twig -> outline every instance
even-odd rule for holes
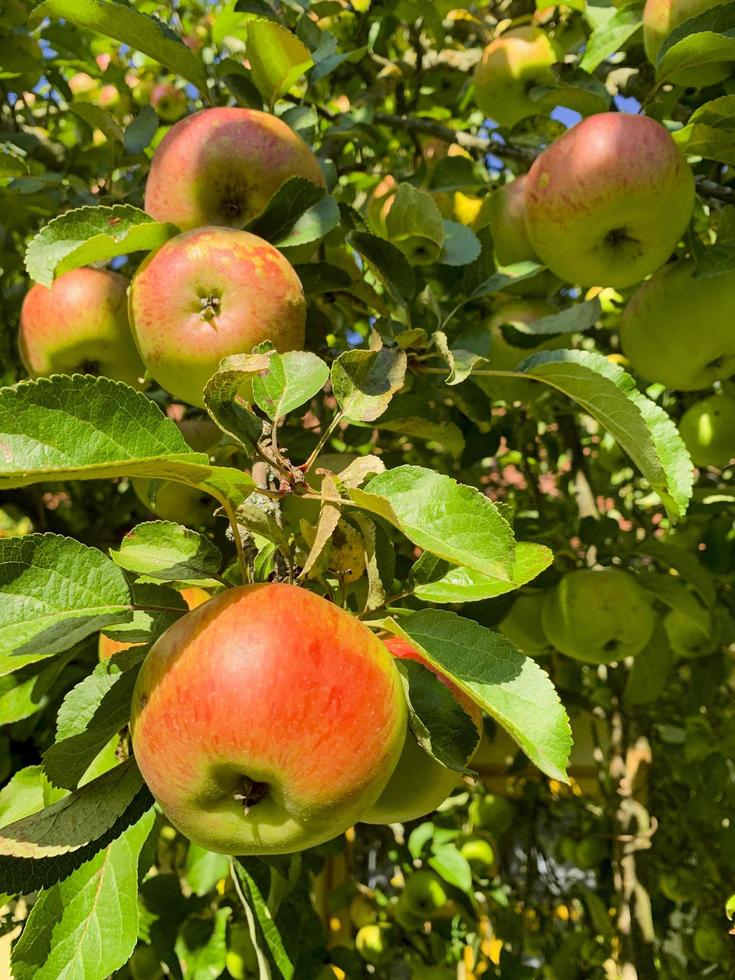
[[[409,131],[421,132],[450,143],[457,143],[465,148],[479,150],[492,153],[500,157],[522,161],[530,164],[538,154],[534,149],[511,145],[496,137],[481,137],[451,128],[427,119],[397,114],[375,112],[374,122],[394,128],[401,127]]]

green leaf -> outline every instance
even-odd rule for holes
[[[538,379],[570,397],[610,432],[638,467],[655,492],[660,495],[671,519],[676,520],[684,514],[692,494],[693,476],[691,460],[675,425],[661,408],[638,391],[632,378],[620,367],[599,354],[583,351],[561,350],[536,354],[522,361],[517,370],[520,374]]]
[[[53,534],[33,534],[16,538],[0,538],[0,674],[7,674],[29,663],[68,649],[103,626],[132,619],[130,588],[122,572],[101,552],[72,539]]]
[[[182,41],[173,31],[155,17],[141,13],[121,3],[112,3],[105,0],[46,0],[33,9],[29,17],[29,27],[34,30],[46,18],[65,21],[69,24],[102,34],[112,38],[141,52],[190,82],[205,95],[207,86],[206,76],[202,62]]]
[[[73,269],[137,251],[151,251],[179,232],[174,225],[155,221],[143,211],[130,205],[117,204],[110,207],[90,206],[70,210],[53,219],[40,230],[31,241],[26,251],[25,264],[30,277],[45,286],[50,286],[56,277]]]
[[[698,123],[694,124],[690,123],[673,134],[675,141],[687,155],[697,156],[731,165],[735,165],[735,132],[724,128]]]
[[[358,506],[382,517],[398,529],[415,544],[452,563],[464,565],[482,574],[494,576],[504,581],[511,581],[514,559],[515,543],[512,530],[495,505],[477,489],[458,483],[450,477],[418,466],[403,465],[374,477],[364,490],[350,489],[350,496]]]
[[[15,980],[58,980],[63,977],[83,977],[87,980],[104,980],[127,963],[136,944],[138,932],[137,876],[140,853],[153,825],[154,815],[152,809],[120,836],[65,880],[42,892],[32,909],[22,936],[13,949],[12,968]]]
[[[448,611],[428,609],[401,618],[400,624],[389,620],[385,626],[417,647],[431,665],[450,679],[507,730],[535,765],[550,777],[566,781],[566,767],[572,742],[569,721],[552,683],[545,672],[532,660],[526,657],[505,637]]]
[[[537,337],[542,336],[584,332],[595,325],[601,314],[601,308],[599,299],[595,298],[589,301],[578,303],[561,312],[542,317],[527,323],[519,320],[515,321],[510,319],[506,322],[512,326],[510,336],[503,330],[506,340],[522,348],[525,337],[530,346],[536,346],[538,342]]]
[[[17,771],[0,791],[0,827],[19,820],[43,808],[46,802],[45,797],[45,791],[50,788],[41,766],[29,766]]]
[[[149,146],[159,127],[159,120],[151,105],[145,105],[125,129],[124,136],[124,143],[126,151],[131,154],[139,154]]]
[[[213,852],[194,843],[190,843],[187,854],[186,863],[186,879],[195,894],[199,896],[205,896],[214,889],[217,883],[228,876],[230,865],[229,856]]]
[[[397,658],[395,662],[401,676],[406,696],[411,730],[422,749],[441,765],[460,773],[467,772],[467,764],[479,741],[479,735],[473,721],[451,692],[436,676],[433,672],[418,662]]]
[[[487,358],[470,350],[462,348],[450,348],[448,339],[444,331],[438,331],[433,334],[433,339],[437,349],[446,362],[449,368],[449,375],[444,379],[444,383],[449,386],[457,385],[466,380],[473,370],[487,366],[491,363]]]
[[[444,221],[437,205],[428,192],[414,187],[408,183],[399,183],[389,211],[385,219],[386,236],[404,255],[411,264],[425,264],[434,262],[439,258],[445,238]]]
[[[624,700],[629,705],[638,706],[651,703],[657,700],[667,685],[674,659],[665,630],[660,620],[657,620],[652,637],[645,649],[635,657],[625,685]]]
[[[273,243],[279,243],[285,239],[299,218],[326,195],[326,189],[303,177],[294,176],[289,178],[275,191],[262,212],[255,217],[245,226],[245,230]]]
[[[0,829],[0,889],[11,894],[28,892],[47,887],[66,877],[105,847],[130,825],[136,822],[152,803],[152,798],[132,758],[110,770],[44,809]]]
[[[251,933],[261,967],[260,976],[267,977],[271,975],[265,962],[262,950],[264,945],[285,980],[293,980],[295,974],[294,967],[287,953],[275,922],[257,881],[249,869],[245,861],[233,857],[231,864],[234,878],[247,916]]]
[[[103,627],[102,632],[116,640],[134,644],[151,644],[183,614],[189,609],[181,594],[170,587],[144,582],[134,582],[132,586],[134,607],[132,619],[128,622]]]
[[[473,288],[466,300],[473,300],[485,297],[504,290],[511,286],[533,277],[543,270],[544,266],[535,261],[526,260],[504,267],[500,268]]]
[[[299,246],[320,240],[339,224],[340,218],[339,204],[331,195],[324,195],[320,200],[301,215],[296,221],[286,235],[274,241],[274,245],[284,252],[287,258],[299,254],[294,252]],[[294,257],[293,261],[299,261],[303,262],[303,258]]]
[[[306,294],[311,295],[342,290],[350,286],[352,279],[347,271],[339,267],[323,262],[312,262],[297,265],[296,270]]]
[[[139,524],[124,536],[117,551],[111,550],[110,556],[116,564],[128,571],[163,581],[193,581],[209,579],[217,575],[222,564],[222,556],[218,548],[204,536],[184,526],[169,522],[155,521]]]
[[[145,476],[175,481],[204,490],[223,503],[238,504],[255,486],[251,477],[238,469],[211,465],[206,454],[192,452],[177,426],[147,397],[124,384],[102,377],[59,375],[0,389],[0,489],[19,487],[42,481],[100,479],[116,476]]]
[[[619,8],[611,18],[594,30],[587,40],[584,54],[579,64],[582,71],[593,72],[611,55],[618,51],[641,27],[643,6],[641,2],[633,2]]]
[[[216,374],[209,379],[204,390],[204,400],[208,413],[220,428],[239,442],[246,450],[251,451],[257,444],[263,432],[263,421],[243,403],[244,397],[240,392],[248,392],[248,397],[252,398],[252,381],[269,370],[271,350],[261,353],[232,355],[223,359]]]
[[[384,347],[377,351],[369,350],[353,350],[342,353],[333,363],[331,373],[333,393],[345,418],[363,422],[374,421],[385,411],[392,397],[404,384],[407,361],[406,353],[397,348]]]
[[[184,923],[175,942],[175,951],[184,969],[187,980],[215,980],[224,973],[227,954],[227,944],[226,937],[227,923],[232,913],[232,909],[228,907],[219,907],[213,917],[190,916]]]
[[[437,260],[439,263],[451,266],[463,266],[472,263],[479,257],[481,250],[481,245],[480,241],[473,231],[465,225],[454,221],[446,220],[443,222],[445,234],[442,250]]]
[[[519,541],[516,546],[515,559],[511,581],[502,580],[481,574],[466,567],[448,565],[425,553],[414,568],[413,576],[416,581],[412,592],[422,601],[436,603],[460,603],[486,600],[512,591],[527,583],[552,564],[554,552],[542,545]]]
[[[102,749],[128,722],[133,691],[140,663],[123,671],[118,661],[108,660],[98,665],[94,672],[73,688],[66,696],[59,710],[56,741],[44,754],[43,768],[51,783],[70,790],[76,788],[81,778]]]
[[[611,100],[610,94],[599,79],[576,66],[562,62],[551,67],[554,78],[553,84],[534,85],[528,95],[537,105],[540,113],[553,111],[556,106],[563,106],[586,116],[608,110]]]
[[[315,63],[307,47],[293,34],[279,24],[265,19],[257,19],[250,22],[247,27],[246,54],[251,66],[253,81],[264,99],[272,106],[279,97],[289,91],[295,82]]]
[[[92,103],[84,102],[74,102],[69,105],[70,111],[84,121],[92,130],[99,129],[109,141],[124,143],[123,131],[120,125],[108,111]]]
[[[428,863],[445,881],[471,895],[472,890],[472,871],[468,862],[452,843],[433,847],[431,855],[428,859]]]
[[[687,20],[675,27],[662,43],[656,58],[656,79],[659,83],[682,71],[709,64],[735,60],[735,37],[732,32],[735,27],[735,2],[718,4]]]
[[[267,372],[259,374],[252,382],[253,396],[256,403],[269,418],[275,422],[310,400],[322,389],[329,377],[329,369],[325,362],[311,352],[303,351],[293,351],[282,354],[272,353]]]
[[[374,272],[398,303],[404,303],[414,297],[416,290],[416,282],[413,270],[401,251],[389,242],[375,235],[360,231],[351,231],[347,237],[347,242],[367,260]]]

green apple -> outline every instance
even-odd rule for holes
[[[475,797],[470,803],[469,816],[473,828],[485,830],[497,838],[501,837],[512,825],[515,814],[512,804],[503,797],[492,794]]]
[[[730,960],[732,953],[732,944],[727,934],[728,927],[725,923],[721,924],[714,917],[704,916],[698,923],[695,930],[693,939],[695,952],[699,958],[705,961],[719,964],[723,967]]]
[[[404,888],[399,897],[399,904],[408,912],[424,921],[434,915],[447,904],[448,896],[444,884],[433,872],[426,870],[419,870],[412,873],[407,879]]]
[[[694,178],[683,154],[664,126],[647,116],[608,112],[590,116],[569,129],[538,156],[529,170],[525,191],[526,226],[531,246],[544,264],[563,280],[583,286],[609,286],[618,288],[635,284],[664,264],[674,251],[689,222],[694,204]]]
[[[544,592],[520,593],[516,598],[511,608],[499,625],[498,629],[525,654],[532,656],[541,654],[549,650],[549,642],[543,630],[541,615],[546,596]]]
[[[722,0],[647,0],[643,13],[643,36],[646,55],[653,65],[664,41],[674,29],[685,21],[722,2]],[[731,71],[731,64],[727,62],[715,62],[680,70],[667,77],[667,81],[683,86],[700,88],[715,84],[727,78]]]
[[[80,373],[102,375],[141,388],[145,369],[135,345],[128,321],[127,304],[128,279],[116,272],[91,268],[78,268],[63,274],[48,288],[39,284],[33,285],[24,298],[20,315],[19,348],[23,362],[33,379],[57,373],[67,374]]]
[[[177,121],[186,113],[187,105],[187,99],[186,92],[170,83],[159,83],[154,86],[150,94],[150,104],[162,121],[171,123]]]
[[[659,875],[658,883],[660,892],[669,900],[676,903],[682,903],[691,900],[695,883],[687,873],[678,869],[673,871],[663,872]]]
[[[486,47],[474,75],[475,96],[478,106],[485,115],[502,126],[511,127],[523,118],[540,112],[540,107],[529,95],[534,86],[553,84],[555,78],[550,67],[560,59],[560,54],[551,40],[539,27],[523,26],[505,32]]]
[[[358,932],[355,938],[355,949],[361,958],[374,966],[381,966],[391,959],[395,951],[396,936],[395,927],[389,923],[374,923],[362,927]]]
[[[655,616],[651,603],[632,575],[615,568],[598,569],[582,569],[569,572],[548,596],[542,611],[542,625],[551,645],[565,655],[584,662],[596,664],[613,662],[634,656],[642,651],[650,639],[654,629]]]
[[[444,767],[421,748],[412,733],[408,729],[399,761],[385,789],[373,805],[365,809],[360,818],[362,822],[374,824],[401,823],[424,816],[434,811],[448,797],[459,781],[459,774],[455,771]],[[441,674],[436,674],[440,681],[445,684],[470,717],[477,730],[477,748],[482,730],[482,711],[476,704]],[[414,660],[433,670],[417,649],[401,638],[392,635],[383,642],[394,658]]]
[[[486,876],[492,873],[495,863],[495,852],[491,844],[482,837],[471,837],[463,842],[460,847],[460,853],[468,862],[475,873],[481,876]]]
[[[247,924],[237,922],[230,925],[228,947],[226,957],[226,967],[233,980],[245,980],[249,977],[257,976],[259,967],[256,951]]]
[[[371,900],[359,892],[352,900],[350,904],[349,911],[350,919],[355,928],[359,929],[367,925],[375,923],[377,916],[377,909]]]
[[[719,393],[710,396],[690,406],[684,413],[680,421],[679,430],[695,465],[701,468],[709,466],[724,468],[735,456],[735,397],[729,393]]]
[[[623,351],[634,370],[650,381],[658,382],[672,389],[686,391],[707,388],[716,381],[726,379],[735,373],[735,332],[732,327],[735,317],[735,270],[704,278],[693,278],[694,264],[687,261],[679,261],[663,268],[635,291],[620,319],[620,338]]]
[[[689,659],[708,655],[713,651],[715,644],[715,630],[707,615],[703,613],[702,618],[696,620],[687,615],[681,609],[673,608],[663,617],[663,624],[672,652],[679,657]]]

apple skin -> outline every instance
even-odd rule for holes
[[[498,630],[509,639],[524,653],[530,656],[539,655],[549,650],[549,642],[543,630],[541,616],[546,597],[545,592],[519,593],[507,614],[498,626]]]
[[[735,397],[729,393],[718,393],[710,396],[690,406],[684,413],[680,421],[679,430],[695,465],[699,467],[711,466],[722,469],[735,457]]]
[[[398,904],[405,911],[418,918],[423,922],[440,910],[447,902],[449,898],[443,882],[433,872],[426,870],[419,870],[414,872],[407,878],[404,889],[401,893]]]
[[[429,756],[419,745],[411,732],[407,730],[401,756],[387,785],[377,800],[360,815],[361,822],[372,824],[401,823],[421,817],[434,811],[448,797],[459,781],[459,774],[441,765]],[[478,732],[478,745],[482,729],[482,711],[467,695],[434,669],[413,646],[400,637],[390,636],[383,641],[386,647],[395,658],[414,660],[433,671],[441,682],[451,691],[472,720]]]
[[[486,47],[474,75],[475,95],[477,104],[483,113],[501,126],[511,127],[521,119],[541,112],[539,104],[533,101],[528,93],[535,86],[553,83],[554,77],[550,67],[561,58],[550,38],[541,29],[531,26],[525,26],[509,30],[494,40]]]
[[[136,343],[149,372],[158,383],[176,397],[203,408],[203,388],[226,355],[251,352],[255,346],[269,339],[280,352],[304,348],[306,303],[302,285],[291,265],[276,248],[257,236],[230,228],[211,227],[192,230],[169,240],[142,264],[130,287],[130,317]]]
[[[513,823],[515,812],[511,803],[503,797],[492,794],[487,794],[473,798],[469,808],[469,815],[473,828],[486,830],[497,838],[503,836]]]
[[[98,646],[98,657],[100,661],[108,659],[116,653],[145,644],[139,643],[132,643],[122,640],[116,640],[100,632]],[[205,602],[211,597],[207,591],[196,585],[178,590],[189,610],[193,609]]]
[[[270,113],[238,107],[220,107],[201,110],[177,122],[160,142],[153,156],[145,192],[145,209],[155,220],[170,222],[185,230],[208,225],[219,225],[240,228],[262,211],[275,191],[290,177],[299,176],[325,187],[325,180],[316,157],[308,146],[287,124]]]
[[[169,83],[159,83],[152,88],[149,99],[151,106],[163,122],[174,122],[180,119],[186,113],[187,105],[187,97],[184,91]]]
[[[81,373],[102,375],[141,388],[145,367],[136,349],[128,321],[126,298],[128,279],[112,271],[87,268],[79,268],[60,275],[49,288],[35,283],[24,297],[20,316],[19,347],[23,362],[31,377],[36,378],[58,373],[68,374]]]
[[[610,286],[618,288],[633,285],[663,265],[673,252],[690,220],[694,201],[694,178],[684,156],[663,125],[647,117],[617,112],[606,112],[590,116],[567,131],[539,155],[529,170],[525,191],[526,205],[526,226],[530,242],[543,263],[562,280],[584,286]]]
[[[289,584],[266,584],[240,587],[222,593],[182,617],[153,645],[143,664],[134,690],[131,721],[134,754],[145,780],[171,822],[190,839],[211,850],[231,854],[286,854],[327,841],[346,831],[380,795],[397,763],[406,734],[406,707],[399,674],[384,645],[358,619],[319,596]],[[241,797],[252,790],[248,813]]]
[[[633,369],[650,381],[656,381],[674,390],[687,391],[706,388],[735,374],[735,332],[732,327],[735,316],[735,269],[712,277],[695,279],[692,274],[695,268],[687,260],[667,265],[639,287],[630,299],[619,321],[621,346]]]
[[[664,41],[673,30],[685,21],[722,2],[722,0],[646,0],[643,15],[643,35],[645,51],[649,60],[653,65]],[[699,88],[715,84],[728,77],[731,67],[729,63],[715,63],[684,69],[669,76],[668,81],[682,86]]]
[[[579,569],[568,573],[548,596],[542,611],[542,625],[551,645],[565,655],[586,663],[599,664],[622,660],[639,654],[650,640],[655,625],[655,615],[648,598],[632,576],[619,569],[607,568],[599,570]]]

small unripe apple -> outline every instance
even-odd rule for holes
[[[607,568],[598,570],[580,569],[568,573],[547,597],[542,612],[542,625],[551,645],[564,654],[580,661],[596,664],[613,662],[637,655],[649,642],[654,629],[655,615],[650,601],[631,575],[619,569]]]
[[[399,823],[418,818],[432,812],[448,797],[459,781],[458,773],[443,766],[432,758],[421,748],[411,732],[407,730],[402,753],[394,772],[379,798],[361,814],[360,820],[365,823],[382,824]],[[418,650],[401,638],[392,635],[383,641],[393,657],[417,661],[435,673],[438,678],[452,693],[473,721],[478,733],[478,745],[482,727],[482,713],[480,708],[458,688],[426,662]]]
[[[686,261],[678,261],[661,269],[635,291],[620,319],[620,337],[622,348],[633,369],[650,381],[655,381],[675,390],[689,391],[707,388],[715,381],[726,379],[735,373],[735,332],[732,327],[735,317],[735,270],[729,270],[718,275],[704,278],[693,278],[694,265]]]
[[[723,966],[730,960],[732,953],[732,944],[727,935],[727,928],[725,924],[720,925],[715,918],[705,916],[698,923],[694,933],[694,948],[698,957],[707,962],[718,963]]]
[[[540,107],[530,96],[531,90],[537,86],[553,84],[554,76],[550,67],[561,58],[551,40],[539,27],[525,26],[507,31],[487,45],[475,72],[474,80],[476,101],[482,112],[501,126],[511,127],[521,119],[540,112]]]
[[[448,896],[444,884],[433,872],[426,870],[419,870],[414,872],[407,878],[405,886],[399,898],[399,903],[403,903],[407,911],[418,917],[423,921],[435,914],[448,902]]]
[[[231,854],[288,854],[330,840],[347,830],[381,794],[398,760],[406,734],[406,708],[400,677],[386,648],[362,622],[318,595],[288,584],[265,584],[229,589],[183,616],[156,641],[143,663],[133,696],[131,725],[134,754],[147,784],[171,822],[190,839],[211,850]]]
[[[112,271],[87,268],[80,268],[67,272],[56,279],[50,288],[34,284],[24,298],[20,317],[19,346],[22,360],[32,378],[36,378],[58,373],[68,374],[79,373],[102,375],[141,388],[145,368],[136,349],[128,321],[126,298],[128,279]]]
[[[460,853],[468,862],[474,872],[482,876],[486,876],[492,872],[495,864],[495,852],[490,842],[480,837],[472,837],[462,843]]]
[[[377,966],[385,964],[393,955],[396,941],[395,928],[391,923],[375,923],[362,927],[358,932],[355,939],[355,948],[360,957],[368,963]]]
[[[662,124],[648,117],[617,112],[607,112],[590,116],[567,131],[539,155],[529,171],[525,191],[527,233],[533,249],[550,270],[565,281],[581,285],[622,287],[632,285],[663,265],[671,255],[690,221],[694,200],[694,177],[682,152]]]
[[[643,37],[646,54],[651,63],[655,64],[658,53],[664,41],[673,30],[685,21],[718,4],[722,0],[647,0],[643,12]],[[700,88],[715,84],[728,77],[732,66],[727,62],[715,62],[675,71],[667,80],[682,86]]]
[[[680,419],[679,430],[695,465],[699,467],[711,466],[723,469],[735,456],[735,397],[729,393],[718,393],[710,396],[690,406]]]
[[[708,619],[704,613],[701,619],[694,620],[679,609],[673,608],[663,617],[663,624],[672,652],[679,657],[689,659],[705,656],[713,651],[716,640],[714,625]]]
[[[377,916],[377,910],[375,906],[365,895],[358,893],[352,900],[350,904],[349,911],[350,919],[355,928],[359,929],[367,925],[375,923]]]
[[[145,210],[157,220],[171,222],[183,230],[209,225],[222,225],[239,229],[262,211],[271,197],[289,177],[301,176],[323,187],[325,183],[317,158],[303,140],[284,122],[272,114],[252,109],[233,107],[220,107],[201,110],[177,122],[160,142],[153,156],[145,191]]]
[[[152,88],[149,100],[152,108],[163,122],[174,122],[178,120],[186,113],[187,105],[187,97],[184,91],[169,83],[159,83]]]
[[[475,798],[470,802],[469,815],[473,827],[487,831],[496,837],[502,836],[510,827],[513,821],[515,813],[512,804],[503,797],[492,794],[486,794]]]
[[[306,304],[302,285],[291,265],[277,249],[254,234],[227,228],[210,227],[197,229],[172,238],[142,264],[132,283],[130,293],[130,313],[136,343],[152,377],[174,396],[203,408],[203,388],[226,355],[251,352],[255,346],[269,339],[282,352],[304,347]]]

